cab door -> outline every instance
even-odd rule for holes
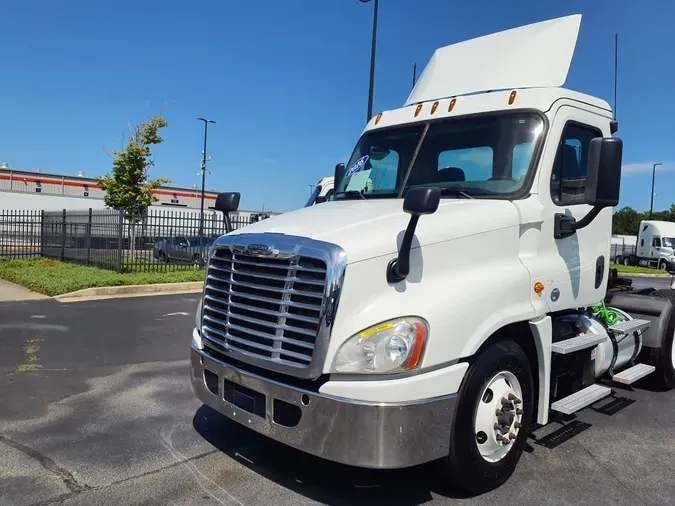
[[[540,203],[543,207],[543,219],[539,244],[540,265],[545,267],[546,272],[540,272],[540,280],[545,286],[543,293],[536,295],[538,299],[544,298],[550,311],[573,307],[584,307],[598,303],[604,296],[608,276],[612,208],[606,208],[587,226],[564,238],[556,237],[556,214],[572,216],[580,222],[593,208],[585,203],[586,178],[590,141],[595,137],[609,136],[609,113],[598,109],[598,113],[576,107],[571,103],[561,105],[556,111],[550,126],[550,132],[543,154],[538,185]]]

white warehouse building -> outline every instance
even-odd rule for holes
[[[105,208],[104,193],[96,178],[86,177],[80,172],[75,176],[57,174],[13,169],[3,162],[0,166],[0,211],[21,210],[43,210],[47,211],[101,209]],[[201,191],[195,185],[191,188],[163,186],[153,191],[158,200],[151,207],[150,213],[154,214],[158,209],[198,213],[201,205]],[[205,191],[205,210],[213,210],[218,192]],[[239,210],[236,215],[244,219],[261,213],[254,211]]]

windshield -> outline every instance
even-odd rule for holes
[[[315,201],[322,189],[322,185],[317,185],[314,190],[311,194],[309,199],[307,202],[304,207],[308,207],[314,204]]]
[[[471,197],[512,195],[521,189],[528,174],[535,149],[542,136],[543,122],[541,117],[533,113],[514,113],[468,118],[460,118],[371,131],[361,137],[347,165],[345,176],[337,192],[337,198],[364,197],[396,198],[402,196],[410,187],[431,185],[446,189],[445,196],[457,196],[460,192]],[[412,162],[412,169],[407,173]]]
[[[675,237],[664,237],[663,240],[663,246],[673,248],[675,248]]]

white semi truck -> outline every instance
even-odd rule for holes
[[[563,88],[582,18],[575,15],[518,28],[438,49],[402,108],[383,112],[369,121],[347,165],[336,166],[334,201],[293,211],[219,237],[211,250],[203,295],[197,312],[191,347],[191,382],[198,398],[234,421],[292,447],[337,462],[369,468],[398,468],[428,463],[455,486],[476,494],[497,487],[512,475],[532,427],[575,412],[613,394],[612,386],[641,380],[661,389],[675,388],[675,318],[673,290],[634,290],[609,269],[611,210],[618,203],[622,146],[607,102]],[[238,207],[238,194],[220,194],[216,206],[227,215]]]
[[[315,187],[309,199],[305,205],[306,208],[329,200],[334,196],[334,177],[332,176],[321,178]]]
[[[635,254],[629,254],[617,255],[615,259],[615,263],[630,266],[639,266],[656,268],[660,270],[666,270],[671,262],[675,261],[675,223],[671,222],[650,220],[645,220],[640,222]]]

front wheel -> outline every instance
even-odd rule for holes
[[[484,493],[501,485],[511,476],[522,454],[532,417],[534,401],[534,390],[531,366],[525,353],[516,342],[505,340],[493,344],[482,353],[469,370],[459,393],[458,403],[451,431],[449,456],[438,462],[438,468],[443,477],[453,487],[472,494]]]
[[[668,265],[667,266],[667,261],[663,259],[660,259],[658,265],[658,270],[664,271],[667,269]]]

